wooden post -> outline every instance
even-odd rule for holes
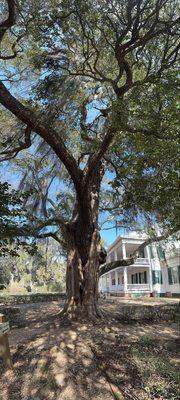
[[[125,297],[128,295],[128,291],[127,286],[128,282],[127,277],[127,266],[125,266],[123,270],[124,284],[124,293]]]
[[[126,246],[124,242],[122,242],[122,258],[124,259],[128,258],[126,256]]]
[[[8,337],[8,333],[4,333],[2,334],[0,329],[0,356],[3,358],[4,365],[5,363],[6,368],[11,369],[13,368],[12,360],[11,359],[9,343]],[[1,324],[7,322],[6,319],[5,315],[1,314],[0,315],[0,327],[1,329]]]

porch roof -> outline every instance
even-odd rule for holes
[[[125,260],[123,259],[115,261],[102,265],[99,270],[99,276],[100,276],[110,271],[119,267],[122,267],[134,264],[134,259],[132,258],[130,259],[125,259]]]
[[[150,266],[149,262],[145,263],[135,262],[137,261],[132,258],[130,259],[123,259],[115,261],[102,265],[99,271],[99,277],[111,271],[113,271],[122,267],[122,268],[126,266],[129,267],[137,268],[138,267],[149,268]]]

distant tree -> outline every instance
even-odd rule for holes
[[[4,257],[7,253],[12,256],[18,256],[18,251],[21,245],[29,254],[34,254],[36,247],[35,243],[31,242],[27,242],[24,238],[28,226],[29,230],[29,223],[28,216],[25,209],[24,210],[23,204],[26,198],[27,194],[19,194],[18,191],[11,189],[11,185],[6,182],[0,182],[0,257]]]
[[[17,283],[30,291],[41,286],[45,286],[50,291],[65,291],[65,263],[62,257],[62,252],[58,244],[50,239],[37,241],[36,246],[36,252],[30,254],[23,246],[19,246],[17,252],[14,251],[14,256],[12,256],[11,250],[14,246],[14,244],[6,246],[8,247],[5,255],[0,257],[0,288],[7,287],[11,284]]]
[[[6,287],[7,287],[10,282],[11,276],[11,272],[9,266],[9,265],[6,261],[4,257],[3,257],[0,262],[0,290],[5,288]]]
[[[13,159],[22,151],[18,164],[27,168],[24,180],[32,186],[33,194],[26,205],[32,210],[31,225],[24,230],[24,235],[52,236],[63,245],[68,255],[67,266],[67,301],[64,310],[68,315],[78,317],[83,315],[94,318],[100,315],[97,306],[97,288],[99,265],[104,259],[99,232],[99,210],[110,213],[120,220],[120,224],[136,221],[143,215],[149,224],[160,222],[164,237],[177,230],[176,215],[173,211],[177,203],[176,193],[177,175],[177,106],[174,100],[179,46],[178,23],[178,0],[122,0],[94,1],[90,0],[58,1],[18,1],[8,0],[1,6],[4,18],[0,25],[0,38],[2,42],[1,59],[5,61],[2,67],[3,79],[8,84],[0,83],[0,103],[9,111],[3,111],[4,121],[8,118],[14,127],[13,135],[6,129],[2,133],[2,160]],[[56,197],[53,193],[53,178],[60,187]],[[172,192],[172,202],[169,207],[169,197]],[[13,113],[13,123],[9,112]],[[156,238],[154,232],[151,241]]]
[[[19,243],[19,239],[15,240],[15,237],[18,233],[18,229],[17,225],[22,222],[23,217],[22,213],[21,204],[22,200],[15,191],[10,191],[10,185],[6,182],[4,183],[0,182],[0,256],[8,252],[15,255],[16,254],[15,249],[10,248],[9,246],[12,242],[16,242],[16,249]]]
[[[31,282],[36,285],[41,286],[46,286],[48,290],[62,291],[64,289],[65,291],[65,263],[62,257],[62,250],[57,243],[48,238],[38,242],[36,254],[30,258],[29,267],[29,272],[31,275]]]

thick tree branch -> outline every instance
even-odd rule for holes
[[[64,247],[65,247],[65,242],[61,239],[58,236],[59,231],[58,230],[54,232],[50,230],[45,232],[40,233],[42,229],[48,227],[52,227],[52,225],[57,224],[64,226],[66,225],[63,219],[59,217],[60,218],[52,218],[39,224],[40,225],[35,226],[29,225],[31,226],[26,226],[22,228],[21,227],[17,228],[15,235],[21,237],[27,238],[32,237],[40,239],[45,239],[43,238],[51,237]]]
[[[145,241],[136,249],[132,255],[133,258],[137,258],[139,253],[140,252],[147,246],[152,243],[158,243],[164,240],[165,240],[173,234],[178,233],[178,230],[176,229],[172,229],[170,230],[169,230],[163,234],[159,236],[156,236],[156,235],[149,238]]]
[[[28,228],[27,226],[25,229],[25,231],[30,231],[32,230],[38,232],[42,230],[43,228],[54,225],[58,225],[57,224],[65,227],[68,223],[62,216],[56,216],[54,217],[49,219],[41,222],[37,225],[33,227],[32,226]]]
[[[24,142],[19,141],[19,146],[18,146],[14,148],[5,150],[0,153],[0,156],[7,156],[3,158],[1,160],[0,158],[0,162],[8,160],[16,157],[19,152],[30,147],[32,143],[31,142],[31,129],[28,127],[26,127],[25,131],[25,135]]]
[[[1,22],[0,27],[0,42],[1,42],[5,33],[8,29],[14,25],[16,18],[16,11],[15,0],[7,0],[8,8],[8,17],[5,21]]]
[[[58,231],[54,232],[48,231],[50,232],[42,233],[43,234],[39,233],[30,231],[27,231],[27,232],[19,230],[19,233],[17,230],[16,235],[16,237],[30,238],[39,239],[43,239],[51,237],[55,240],[56,240],[64,249],[66,245],[65,242],[58,237]]]
[[[123,96],[133,85],[133,77],[131,68],[129,64],[125,59],[122,64],[124,70],[126,75],[126,81],[124,85],[120,87],[116,86],[114,89],[118,97]]]
[[[131,44],[131,41],[128,41],[125,45],[121,45],[123,46],[123,54],[125,55],[131,52],[135,49],[141,46],[143,46],[152,40],[152,39],[165,33],[166,34],[168,35],[171,34],[171,29],[179,24],[180,18],[175,19],[177,20],[171,21],[161,21],[162,27],[156,30],[156,25],[161,22],[157,20],[157,24],[153,24],[149,30],[144,36],[138,38],[135,42],[136,43]]]
[[[90,128],[89,124],[86,123],[87,115],[87,111],[86,107],[88,103],[88,100],[86,100],[82,103],[81,112],[80,122],[81,132],[81,136],[82,140],[93,143],[97,143],[97,139],[90,137],[88,133],[89,133],[88,130]],[[79,166],[79,163],[78,164]]]
[[[38,116],[34,112],[30,110],[21,103],[13,96],[11,94],[2,82],[0,82],[0,103],[7,109],[11,112],[31,129],[42,137],[46,142],[54,151],[58,157],[62,162],[64,164],[72,179],[79,195],[81,195],[81,184],[82,172],[78,166],[76,161],[72,155],[67,149],[63,141],[56,131],[51,128],[42,122]]]
[[[47,232],[49,233],[39,234],[35,235],[35,238],[40,239],[44,239],[50,237],[51,237],[59,243],[63,248],[65,247],[65,243],[60,239],[59,238],[57,233],[59,232]]]
[[[12,54],[6,55],[2,55],[0,52],[0,59],[4,60],[8,60],[16,58],[17,54],[21,52],[22,52],[22,48],[21,50],[17,50],[16,47],[21,40],[24,36],[24,33],[18,37],[17,38],[15,42],[13,43],[11,48]]]
[[[111,270],[121,267],[132,265],[134,262],[134,258],[129,258],[131,259],[122,259],[115,261],[109,263],[104,265],[101,268],[100,266],[99,273],[99,277],[104,274],[111,271]]]
[[[98,162],[100,162],[101,159],[108,149],[114,137],[114,132],[110,130],[108,131],[103,140],[99,149],[94,155],[90,157],[86,167],[84,171],[84,183],[86,184],[88,181],[94,168],[97,166]]]
[[[106,162],[112,166],[117,176],[119,173],[119,172],[117,164],[113,162],[114,161],[105,156],[103,156],[103,158]]]

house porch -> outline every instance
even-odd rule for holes
[[[108,293],[114,295],[125,297],[136,295],[149,295],[152,291],[152,283],[150,270],[150,266],[145,265],[141,265],[137,263],[136,265],[125,267],[120,267],[105,274],[101,277],[101,281],[99,287],[99,291],[103,293]]]

